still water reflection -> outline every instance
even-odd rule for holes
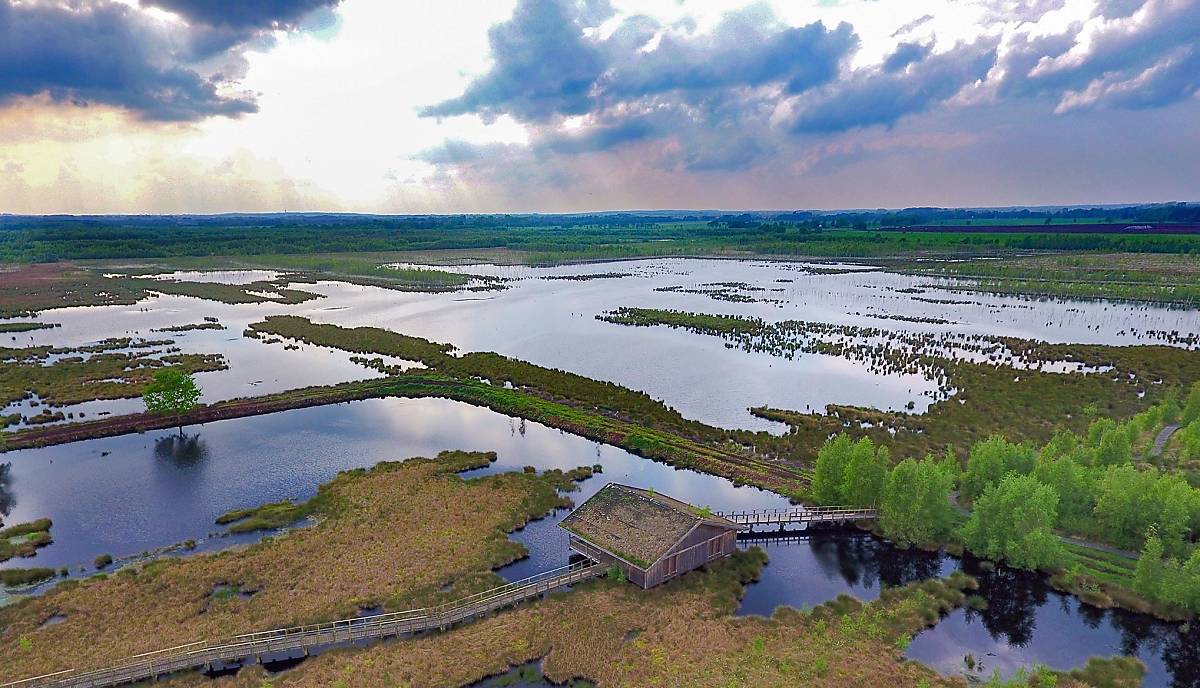
[[[227,510],[288,498],[303,499],[341,470],[417,455],[431,456],[444,449],[498,451],[498,462],[469,476],[534,466],[541,470],[599,464],[604,473],[586,481],[571,496],[578,504],[609,481],[640,485],[717,510],[783,506],[785,499],[751,487],[736,487],[727,480],[648,461],[616,448],[457,402],[437,399],[379,399],[223,421],[186,429],[184,434],[169,430],[7,453],[11,466],[1,484],[11,512],[5,521],[18,522],[45,516],[53,517],[55,542],[30,560],[14,560],[0,566],[62,566],[87,562],[100,553],[136,553],[190,538],[200,540],[200,549],[221,547],[250,538],[202,538],[215,529],[213,519]],[[765,547],[771,559],[760,581],[749,586],[738,614],[769,614],[779,605],[812,607],[845,592],[867,600],[878,596],[881,587],[942,575],[960,567],[980,577],[985,608],[959,610],[912,640],[909,655],[950,673],[964,671],[963,656],[969,653],[982,662],[984,673],[997,669],[1006,674],[1037,661],[1059,668],[1080,667],[1089,656],[1133,653],[1149,666],[1148,686],[1200,686],[1196,663],[1200,641],[1196,631],[1123,612],[1093,610],[1047,588],[1037,577],[1007,570],[981,571],[975,562],[913,550],[900,550],[875,537],[852,530],[791,533],[789,538],[742,543]],[[531,551],[529,557],[499,571],[511,581],[567,562],[566,535],[555,525],[568,512],[561,510],[513,535]]]
[[[350,361],[347,353],[325,348],[244,338],[245,326],[273,314],[290,314],[344,326],[376,326],[452,344],[465,351],[491,351],[639,389],[679,410],[686,417],[722,427],[785,431],[785,426],[752,416],[747,408],[761,405],[805,411],[836,403],[895,410],[923,411],[936,395],[937,385],[919,375],[887,375],[869,370],[866,363],[814,353],[787,360],[765,353],[729,349],[722,340],[664,328],[626,327],[596,320],[594,316],[626,305],[756,317],[767,321],[798,320],[945,336],[999,335],[1062,342],[1123,344],[1162,343],[1161,334],[1200,332],[1200,312],[1149,305],[1058,299],[1039,300],[952,291],[954,283],[846,266],[831,274],[828,267],[783,262],[679,259],[651,259],[553,268],[472,265],[463,271],[504,277],[507,288],[498,292],[421,294],[331,282],[296,285],[325,297],[292,306],[274,303],[230,305],[188,297],[157,296],[132,305],[45,311],[38,319],[61,327],[21,334],[15,345],[77,346],[108,337],[170,337],[185,352],[224,354],[230,370],[200,374],[205,402],[377,376]],[[243,282],[268,276],[258,272],[177,273],[179,279]],[[139,409],[135,401],[96,402],[64,411],[123,413]],[[198,323],[213,317],[228,329],[164,333],[161,328]],[[731,289],[748,302],[714,298],[713,293]],[[620,274],[624,277],[572,280],[564,276]]]

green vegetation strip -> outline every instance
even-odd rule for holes
[[[1200,242],[1196,235],[1143,232],[1057,232],[1043,223],[1095,222],[1094,229],[1107,229],[1106,223],[1197,222],[1195,206],[1170,208],[1152,207],[1094,210],[1100,217],[1035,217],[1011,215],[979,219],[979,211],[913,209],[904,212],[792,213],[697,217],[626,214],[555,216],[467,216],[384,218],[284,218],[255,220],[254,226],[224,225],[211,219],[198,226],[180,226],[172,220],[169,231],[155,218],[78,226],[69,221],[14,221],[0,233],[0,262],[106,259],[169,259],[181,257],[241,256],[496,249],[519,251],[534,259],[554,261],[657,255],[766,254],[800,256],[879,256],[978,253],[1021,250],[1122,251],[1187,254],[1196,252]],[[931,224],[953,224],[944,231],[903,230],[903,226]]]
[[[156,371],[171,366],[189,373],[222,370],[226,367],[223,357],[215,354],[194,354],[173,352],[163,349],[173,344],[170,340],[136,340],[128,338],[118,338],[83,347],[63,348],[42,347],[0,348],[0,404],[8,404],[37,395],[41,402],[48,405],[67,405],[88,401],[133,398],[141,395],[143,388]]]
[[[268,396],[222,402],[170,417],[140,414],[52,427],[21,430],[8,434],[7,450],[37,446],[46,446],[85,439],[174,427],[180,424],[194,424],[354,400],[388,397],[434,397],[450,399],[488,408],[503,414],[528,419],[600,442],[618,446],[647,458],[723,476],[740,483],[753,484],[787,494],[801,494],[808,479],[799,472],[724,449],[704,445],[671,433],[654,430],[595,412],[578,409],[524,392],[474,380],[460,380],[437,374],[406,374],[402,376],[323,387],[311,387]]]
[[[842,433],[824,444],[818,453],[811,495],[820,503],[878,506],[881,533],[901,544],[964,547],[982,558],[1051,573],[1051,583],[1098,607],[1120,606],[1170,619],[1190,617],[1200,610],[1200,491],[1181,475],[1134,463],[1135,450],[1165,425],[1197,422],[1200,417],[1200,383],[1196,384],[1181,405],[1174,396],[1121,424],[1107,418],[1094,421],[1083,435],[1062,431],[1038,451],[1030,442],[1016,444],[997,435],[971,445],[964,472],[953,453],[939,459],[906,459],[892,468],[887,447],[877,447],[869,437],[854,440]],[[950,499],[955,485],[973,506],[965,523],[958,524]]]
[[[49,329],[60,326],[56,323],[28,322],[2,322],[0,325],[0,333],[15,333],[26,332],[44,329]]]
[[[1200,270],[1193,256],[1151,256],[1124,254],[1095,255],[1066,255],[1017,257],[1000,260],[980,260],[959,262],[913,263],[897,269],[912,274],[954,278],[962,281],[938,286],[954,290],[1020,295],[1155,302],[1189,305],[1200,304]]]
[[[529,418],[677,465],[692,466],[739,481],[777,489],[782,493],[796,496],[805,479],[799,472],[746,451],[745,445],[771,437],[766,433],[740,433],[718,429],[688,419],[642,392],[568,372],[539,366],[486,351],[455,355],[454,347],[378,328],[367,327],[351,328],[319,324],[294,316],[273,316],[251,326],[251,330],[357,353],[374,353],[418,361],[449,378],[438,391],[456,387],[453,397],[508,414]],[[429,376],[428,371],[416,371],[392,378],[400,387]]]

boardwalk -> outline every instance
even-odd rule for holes
[[[1181,426],[1178,424],[1169,424],[1162,429],[1155,438],[1154,444],[1150,454],[1151,457],[1157,457],[1162,455],[1169,441],[1173,435]]]
[[[90,671],[68,671],[1,684],[0,688],[52,687],[57,688],[99,688],[155,678],[175,672],[200,668],[219,667],[248,660],[259,661],[265,656],[300,656],[328,647],[447,628],[457,623],[464,622],[597,576],[604,572],[604,567],[596,562],[585,561],[556,569],[436,607],[381,614],[337,621],[323,624],[263,631],[212,641],[203,641],[134,656],[112,667]]]
[[[739,524],[748,526],[829,523],[837,524],[876,518],[878,510],[867,508],[859,508],[835,506],[831,507],[801,507],[797,507],[741,511],[719,512],[717,515]]]

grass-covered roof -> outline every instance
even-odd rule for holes
[[[561,522],[560,526],[572,533],[640,568],[648,568],[699,523],[706,522],[720,527],[739,528],[736,524],[681,501],[647,490],[611,483],[600,490]]]

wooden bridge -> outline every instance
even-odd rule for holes
[[[838,524],[876,518],[878,514],[877,510],[872,508],[858,508],[837,506],[821,507],[798,507],[721,512],[715,514],[741,525],[751,526],[764,525],[813,524],[824,523]]]
[[[68,670],[3,684],[0,688],[100,688],[156,678],[183,670],[221,668],[250,660],[261,661],[268,656],[280,658],[302,656],[333,646],[444,629],[600,575],[606,570],[601,564],[588,560],[549,571],[435,607],[358,617],[320,624],[263,631],[212,641],[202,641],[133,656],[112,667],[87,671]]]

